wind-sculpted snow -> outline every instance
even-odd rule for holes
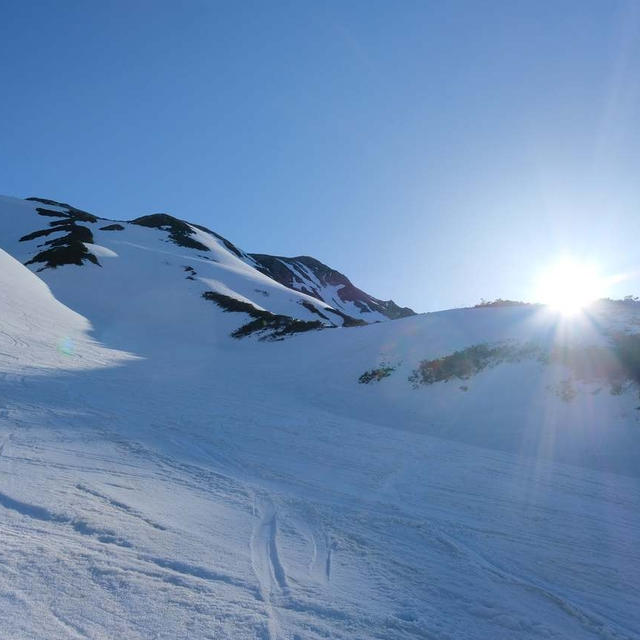
[[[209,246],[208,256],[167,241],[167,231],[128,225],[122,231],[102,231],[90,223],[96,244],[117,254],[96,265],[69,265],[40,272],[47,285],[24,266],[33,248],[16,240],[30,231],[35,203],[26,203],[12,222],[15,258],[0,252],[0,635],[11,640],[126,639],[468,639],[558,638],[630,640],[640,637],[640,503],[638,390],[630,379],[616,393],[588,376],[574,377],[575,395],[569,400],[557,391],[572,374],[566,363],[524,358],[486,366],[461,381],[453,377],[412,389],[407,377],[421,364],[481,344],[535,344],[547,353],[557,346],[606,348],[614,332],[632,336],[640,316],[636,305],[606,305],[568,323],[542,308],[483,308],[442,312],[364,326],[305,332],[283,341],[233,340],[229,334],[248,321],[246,312],[228,313],[201,296],[211,290],[273,313],[301,309],[309,321],[324,320],[304,307],[295,293],[259,274],[254,271],[207,233],[197,229],[192,238]],[[373,384],[358,384],[362,372],[393,369]]]

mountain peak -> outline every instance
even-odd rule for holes
[[[375,320],[407,317],[416,314],[411,308],[398,306],[393,300],[384,301],[374,297],[355,286],[347,276],[310,256],[285,257],[262,254],[250,254],[260,271],[284,285],[292,289],[303,292],[342,310],[350,315],[371,314],[371,317],[378,316]]]

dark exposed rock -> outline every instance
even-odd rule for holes
[[[58,211],[39,207],[35,209],[39,215],[51,217],[64,217],[76,221],[80,221],[93,223],[97,222],[99,218],[87,212],[76,209],[70,209],[67,211]]]
[[[204,226],[197,224],[193,224],[193,226],[205,232],[210,234],[220,240],[228,250],[241,259],[246,259],[246,254],[239,249],[229,241],[220,235]]]
[[[342,318],[343,321],[342,326],[348,328],[348,327],[363,326],[369,324],[364,320],[355,318],[338,310],[334,309],[327,309],[327,312],[332,313]]]
[[[41,237],[46,237],[54,233],[61,233],[65,234],[45,242],[44,246],[48,247],[29,260],[25,264],[45,263],[38,271],[48,268],[55,268],[68,264],[83,265],[85,261],[101,266],[95,255],[88,250],[84,243],[93,243],[93,234],[88,227],[77,224],[79,221],[92,223],[97,222],[98,218],[86,212],[62,203],[40,199],[29,198],[43,203],[66,208],[66,211],[58,211],[39,207],[35,209],[41,216],[63,218],[49,222],[49,228],[34,231],[20,238],[22,242],[31,241]]]
[[[338,296],[343,303],[351,302],[363,313],[378,312],[390,319],[400,318],[415,315],[412,309],[400,307],[391,300],[385,301],[377,299],[354,286],[346,276],[309,256],[300,256],[291,258],[261,254],[250,254],[251,258],[257,263],[257,267],[261,272],[293,290],[308,294],[322,301],[335,308],[339,301],[326,298],[322,291],[323,287],[339,287]]]
[[[52,206],[59,207],[67,211],[62,212],[40,207],[36,208],[36,211],[41,215],[56,217],[64,216],[73,218],[76,220],[95,223],[101,218],[72,206],[66,203],[63,203],[47,199],[34,197],[30,197],[25,200],[38,202]]]
[[[191,237],[194,233],[189,224],[166,213],[157,213],[143,216],[132,220],[131,223],[141,226],[160,229],[168,232],[172,242],[180,246],[208,252],[209,248]]]
[[[52,206],[56,206],[70,209],[74,208],[71,205],[49,199],[42,198],[36,197],[27,197],[26,200],[29,201],[33,201],[38,202]]]
[[[203,298],[213,301],[226,312],[240,312],[245,313],[255,319],[232,332],[231,336],[235,338],[247,337],[255,333],[263,333],[262,340],[277,340],[296,333],[322,329],[325,325],[319,321],[306,321],[298,320],[286,315],[278,315],[257,308],[252,304],[212,291],[202,293]]]
[[[95,255],[90,252],[82,243],[74,242],[70,242],[41,252],[24,264],[45,263],[45,265],[37,271],[41,271],[46,268],[54,268],[65,265],[72,264],[82,266],[85,260],[87,260],[101,267]]]
[[[72,223],[65,227],[45,230],[49,232],[64,230],[66,234],[57,238],[50,240],[44,244],[50,248],[41,251],[24,264],[45,263],[39,271],[47,268],[54,268],[68,264],[75,264],[81,266],[85,260],[100,266],[96,256],[90,252],[84,243],[93,243],[93,235],[87,227]],[[38,232],[21,238],[22,241],[33,239],[28,236],[37,236]]]
[[[69,232],[72,231],[75,225],[71,222],[65,221],[55,221],[50,223],[50,225],[56,225],[51,228],[39,230],[33,232],[25,235],[20,238],[20,242],[30,241],[38,238],[47,236],[53,233],[57,233],[61,231],[65,231]]]
[[[312,313],[319,316],[325,320],[329,322],[331,322],[327,316],[323,314],[320,310],[311,303],[307,301],[302,301],[301,303],[303,307],[304,307]]]
[[[99,230],[112,231],[119,231],[124,230],[124,226],[120,224],[116,223],[99,228],[101,229]]]

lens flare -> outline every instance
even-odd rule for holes
[[[74,341],[68,336],[61,339],[58,343],[57,348],[60,353],[67,356],[72,356],[75,352],[75,348]]]

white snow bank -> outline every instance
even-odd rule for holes
[[[118,257],[118,254],[114,251],[106,247],[100,245],[89,243],[83,243],[89,251],[99,258],[113,258]]]

